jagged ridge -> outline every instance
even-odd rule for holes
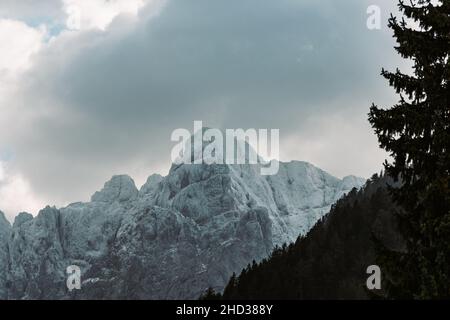
[[[232,273],[237,271],[254,259],[258,261],[267,256],[276,244],[293,241],[298,235],[307,232],[319,218],[323,216],[337,199],[354,187],[360,187],[365,179],[350,177],[340,180],[305,162],[280,163],[279,174],[272,176],[260,176],[258,165],[173,165],[167,177],[152,175],[139,191],[129,176],[115,176],[87,203],[75,203],[60,209],[46,207],[35,218],[25,213],[18,215],[12,227],[0,218],[0,297],[12,299],[119,298],[155,299],[196,298],[209,286],[221,291]],[[82,290],[67,292],[65,268],[73,264],[80,266],[82,273]]]

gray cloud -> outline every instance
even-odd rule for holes
[[[345,1],[243,0],[216,1],[212,0],[171,0],[156,17],[150,17],[150,9],[142,9],[138,23],[126,16],[118,17],[106,32],[91,31],[62,35],[36,58],[35,65],[23,81],[20,95],[14,103],[18,117],[3,135],[3,139],[14,151],[16,168],[29,179],[37,192],[58,204],[86,198],[112,174],[125,172],[137,177],[140,183],[151,171],[167,169],[170,159],[170,132],[179,127],[192,128],[192,120],[203,120],[206,125],[222,128],[281,128],[281,136],[290,139],[281,145],[289,149],[281,152],[288,158],[311,161],[338,175],[349,174],[368,175],[379,169],[378,163],[382,156],[367,124],[365,115],[372,101],[388,104],[393,98],[391,91],[379,76],[380,69],[398,64],[389,30],[369,31],[366,27],[366,8],[375,1],[349,0]],[[392,8],[392,1],[380,1],[385,19]],[[340,122],[330,126],[330,119]],[[308,141],[316,141],[308,147]]]
[[[61,23],[64,16],[62,10],[62,6],[63,4],[61,0],[38,0],[40,1],[32,0],[2,0],[0,3],[0,18],[16,19],[25,21],[32,25],[38,25],[44,22]]]

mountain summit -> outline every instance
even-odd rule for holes
[[[60,209],[46,207],[34,219],[26,214],[18,215],[12,227],[0,214],[0,298],[17,299],[119,299],[155,299],[198,298],[208,286],[221,291],[233,272],[238,272],[252,260],[258,261],[270,254],[275,245],[294,241],[299,234],[304,234],[329,210],[331,205],[353,188],[360,188],[366,180],[350,176],[340,180],[306,162],[293,161],[288,163],[280,162],[278,175],[261,176],[257,165],[195,164],[174,164],[166,177],[152,175],[139,191],[129,176],[116,176],[106,183],[103,189],[95,193],[89,203],[75,203]],[[81,270],[81,290],[69,291],[66,286],[66,267],[76,264]]]

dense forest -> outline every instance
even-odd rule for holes
[[[368,266],[376,264],[376,245],[381,244],[393,250],[401,251],[405,249],[403,242],[395,228],[395,217],[391,214],[393,205],[389,195],[388,186],[395,186],[393,180],[374,175],[360,191],[354,189],[334,205],[329,213],[314,226],[306,236],[298,238],[295,243],[276,248],[268,259],[248,265],[239,276],[233,274],[222,295],[209,289],[202,298],[207,299],[361,299],[375,297],[383,292],[369,292],[366,288],[366,281],[369,276],[366,272]]]

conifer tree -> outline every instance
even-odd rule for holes
[[[412,0],[407,3],[400,1],[399,8],[403,15],[402,19],[391,16],[389,23],[398,44],[395,49],[404,58],[413,61],[413,70],[410,74],[401,72],[398,68],[394,73],[382,69],[382,74],[399,95],[399,102],[389,109],[381,109],[374,105],[370,109],[369,120],[377,135],[381,147],[390,153],[393,159],[391,163],[385,162],[386,174],[401,181],[401,187],[391,189],[391,194],[398,207],[396,211],[400,231],[406,242],[406,249],[394,251],[385,247],[378,251],[378,262],[382,271],[383,287],[388,298],[411,298],[418,299],[441,298],[450,298],[450,89],[449,85],[450,77],[449,55],[450,51],[450,0]]]
[[[221,294],[216,292],[213,288],[209,287],[200,297],[199,300],[220,300],[221,298]]]
[[[237,293],[236,290],[238,283],[236,275],[236,273],[233,273],[229,281],[224,290],[223,295],[223,296],[228,298],[229,299],[236,299],[237,297],[236,298]]]

